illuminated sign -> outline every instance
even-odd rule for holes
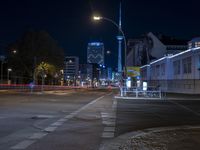
[[[140,76],[140,67],[128,67],[126,68],[127,72],[127,76],[130,77],[136,77]]]

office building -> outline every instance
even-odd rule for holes
[[[64,73],[64,77],[65,81],[68,80],[69,82],[69,79],[71,83],[72,82],[76,79],[78,75],[79,65],[79,58],[75,56],[67,56],[69,57],[65,57],[65,62]]]
[[[104,65],[104,44],[100,42],[90,42],[92,43],[88,43],[87,52],[87,63],[94,64]]]

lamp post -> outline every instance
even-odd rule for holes
[[[13,69],[9,68],[7,70],[7,83],[10,84],[9,79],[9,74],[12,70]]]
[[[93,16],[93,20],[100,21],[101,20],[105,20],[110,22],[115,26],[116,26],[122,35],[124,42],[124,70],[125,68],[124,72],[125,78],[126,76],[126,60],[127,46],[125,35],[123,31],[119,25],[114,21],[111,19],[105,17],[99,16]]]

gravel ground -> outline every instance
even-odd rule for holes
[[[118,149],[123,150],[199,150],[200,148],[200,129],[176,129],[178,130],[173,130],[157,131],[153,131],[145,133],[145,132],[135,136],[131,138],[124,144]]]

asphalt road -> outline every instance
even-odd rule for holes
[[[119,99],[117,100],[113,98],[116,93],[109,90],[92,90],[84,89],[82,90],[76,90],[58,91],[32,94],[28,93],[22,93],[2,92],[0,95],[0,150],[14,150],[18,149],[35,150],[95,150],[104,149],[103,147],[109,142],[126,133],[141,130],[146,130],[150,128],[190,125],[200,125],[200,101],[196,100],[181,100],[180,96],[178,100],[125,100]]]
[[[113,107],[113,99],[110,91],[108,90],[95,91],[89,90],[69,90],[63,91],[30,94],[31,93],[8,93],[10,94],[1,93],[0,98],[0,150],[20,149],[33,150],[42,150],[46,149],[51,150],[76,150],[80,149],[85,150],[92,150],[99,149],[103,137],[104,129],[107,125],[112,124],[112,121],[105,121],[105,116],[107,120],[109,115],[113,112],[112,105]],[[113,135],[114,137],[114,130]]]

